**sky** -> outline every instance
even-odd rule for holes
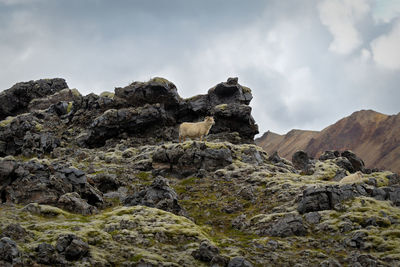
[[[115,87],[124,87],[134,81],[146,81],[153,77],[165,77],[176,85],[181,96],[186,97],[207,93],[208,89],[230,77],[239,77],[239,83],[253,89],[252,113],[259,127],[260,134],[269,131],[283,134],[293,129],[320,130],[358,110],[371,109],[388,115],[400,113],[400,0],[265,0],[261,1],[225,0],[112,0],[0,0],[0,90],[8,89],[17,82],[58,77],[65,78],[70,88],[76,88],[84,95],[94,92],[113,91]]]

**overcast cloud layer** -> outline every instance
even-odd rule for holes
[[[229,77],[238,76],[241,84],[248,86],[253,90],[253,114],[262,133],[268,130],[282,134],[294,128],[320,130],[359,109],[371,109],[388,114],[395,114],[399,112],[400,89],[400,0],[332,0],[252,1],[232,0],[228,1],[162,0],[121,1],[83,0],[58,1],[54,0],[0,0],[0,89],[7,89],[17,82],[45,78],[64,77],[71,88],[76,88],[82,93],[113,91],[115,87],[125,86],[134,80],[144,81],[156,76],[166,77],[177,85],[179,94],[184,97],[206,93],[208,89]]]

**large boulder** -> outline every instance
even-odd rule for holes
[[[352,172],[356,172],[358,171],[365,172],[365,165],[362,159],[357,156],[356,154],[349,150],[348,150],[341,152],[341,156],[347,158],[350,162],[352,164],[353,170]]]
[[[73,261],[81,259],[84,257],[90,256],[89,245],[80,238],[72,234],[66,234],[68,235],[63,235],[59,236],[56,245],[55,249],[56,247],[57,252],[66,257],[64,258],[69,261]]]
[[[363,184],[347,184],[345,185],[329,185],[321,187],[310,187],[304,190],[302,196],[299,201],[297,210],[302,214],[304,213],[316,211],[336,209],[341,202],[350,199],[360,196],[367,196],[372,197],[378,200],[390,200],[395,206],[400,206],[400,187],[398,186],[376,187]]]
[[[41,115],[40,113],[36,114],[28,113],[19,115],[16,117],[9,118],[0,122],[0,156],[24,154],[25,155],[31,155],[33,154],[38,155],[51,152],[55,148],[60,146],[61,140],[51,132],[42,131],[42,127],[43,119],[38,119]]]
[[[303,236],[307,234],[307,230],[303,224],[303,220],[301,216],[289,214],[281,218],[278,218],[268,223],[264,226],[259,228],[258,232],[262,235],[274,236],[278,237],[299,236]]]
[[[224,167],[232,163],[232,153],[229,148],[222,146],[213,147],[212,145],[208,146],[204,143],[200,143],[192,142],[191,144],[187,142],[183,144],[177,144],[166,146],[162,146],[154,152],[152,160],[153,160],[152,165],[155,172],[158,173],[173,174],[179,177],[186,177],[190,175],[195,175],[203,171],[214,171]]]
[[[214,87],[208,91],[208,95],[211,105],[214,106],[221,104],[234,104],[232,103],[249,105],[250,101],[252,100],[252,96],[251,91],[249,88],[241,86],[238,82],[238,78],[237,77],[233,78],[228,78],[227,82],[222,82],[218,84]]]
[[[41,98],[46,96],[51,95],[63,89],[68,88],[68,86],[64,79],[58,78],[53,79],[43,79],[35,81],[23,82],[18,83],[13,86],[9,89],[5,90],[0,93],[0,120],[2,120],[8,116],[12,116],[26,112],[28,110],[28,106],[31,101],[36,98]]]
[[[48,96],[42,98],[38,98],[34,99],[29,103],[28,108],[29,112],[31,112],[37,110],[44,110],[48,108],[52,105],[56,104],[60,102],[64,102],[81,101],[82,97],[78,90],[74,89],[69,89],[67,88]]]
[[[9,202],[19,204],[27,204],[33,202],[43,204],[53,205],[65,208],[67,201],[70,205],[71,211],[85,214],[89,214],[96,209],[89,206],[101,207],[104,203],[102,193],[87,182],[85,173],[77,169],[66,167],[62,165],[35,161],[23,162],[18,162],[8,159],[1,159],[0,162],[0,188],[1,202]],[[67,195],[60,199],[65,193],[76,192],[80,198],[71,199],[71,195],[69,195],[69,203],[67,200]],[[82,205],[80,207],[79,201]]]
[[[213,107],[212,111],[215,121],[215,125],[211,128],[210,133],[213,134],[219,134],[224,136],[228,133],[237,132],[240,138],[236,142],[233,140],[228,140],[237,143],[253,143],[254,137],[258,132],[258,127],[254,119],[251,114],[251,107],[245,104],[238,104],[234,103],[232,104],[221,104]]]
[[[137,205],[141,205],[158,208],[179,215],[186,215],[186,211],[179,205],[178,200],[178,196],[176,192],[170,187],[167,179],[159,176],[153,182],[150,186],[144,189],[134,193],[133,195],[127,197],[124,201],[124,205],[131,206]]]
[[[134,108],[110,109],[105,112],[94,120],[89,127],[89,131],[85,139],[85,143],[91,147],[96,147],[104,145],[106,140],[114,137],[118,137],[121,134],[126,133],[132,135],[145,137],[150,136],[154,138],[162,138],[167,140],[171,140],[171,138],[177,137],[177,132],[169,137],[166,133],[166,126],[170,127],[175,125],[175,119],[162,108],[158,103],[154,105],[147,105],[143,107]]]
[[[0,239],[0,264],[5,263],[3,262],[11,263],[15,263],[17,262],[20,255],[20,252],[15,241],[7,237],[4,237]]]
[[[172,108],[178,106],[181,99],[178,93],[175,85],[171,82],[163,78],[157,77],[152,79],[147,82],[134,82],[127,86],[122,88],[119,87],[115,88],[115,99],[125,100],[129,106],[139,107],[148,104],[154,104],[158,103],[166,109]]]

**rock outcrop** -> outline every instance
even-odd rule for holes
[[[64,79],[56,78],[54,79],[45,79],[34,81],[24,82],[18,83],[13,86],[9,89],[5,90],[0,93],[0,120],[4,119],[8,116],[14,116],[28,111],[28,107],[32,99],[42,98],[46,96],[52,95],[59,91],[63,89],[68,88],[68,86]]]
[[[269,154],[252,142],[258,128],[251,115],[251,90],[238,83],[238,78],[230,78],[212,88],[205,94],[186,99],[181,98],[175,85],[164,78],[154,78],[147,82],[135,82],[112,93],[81,95],[61,82],[36,81],[14,86],[0,96],[14,97],[25,93],[16,106],[12,104],[0,110],[8,117],[0,122],[0,266],[215,266],[227,267],[276,266],[397,266],[400,261],[400,212],[400,177],[395,173],[365,166],[363,159],[351,151],[331,150],[317,157],[293,144],[291,161],[279,156],[278,152]],[[181,122],[202,120],[206,116],[213,116],[216,123],[205,141],[191,140],[178,144],[178,127]],[[356,171],[357,179],[347,177]],[[34,93],[35,83],[42,89]],[[347,175],[346,183],[339,183]],[[302,136],[294,130],[293,136]]]

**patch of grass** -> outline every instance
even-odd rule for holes
[[[0,122],[0,127],[5,127],[11,123],[14,119],[16,117],[8,116],[7,118],[1,121]]]

